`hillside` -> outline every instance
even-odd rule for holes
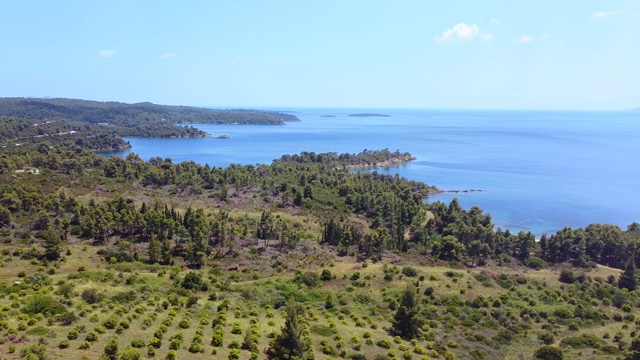
[[[299,121],[295,115],[279,112],[255,110],[223,110],[200,108],[185,106],[172,106],[152,104],[148,102],[132,104],[116,102],[103,102],[73,99],[0,98],[0,118],[8,117],[32,120],[39,123],[63,121],[106,126],[111,127],[110,131],[124,137],[204,137],[205,133],[192,128],[176,126],[174,124],[249,124],[282,125],[288,121]]]
[[[566,229],[536,242],[533,234],[495,230],[490,216],[477,207],[465,210],[457,202],[425,204],[424,198],[439,190],[423,183],[370,171],[356,172],[352,169],[412,160],[412,154],[386,150],[367,150],[357,154],[311,153],[284,155],[271,164],[237,165],[220,168],[156,158],[145,161],[133,153],[124,158],[98,156],[82,144],[40,136],[22,146],[0,147],[0,339],[1,358],[88,358],[135,359],[144,357],[162,359],[281,359],[290,350],[305,359],[498,359],[541,358],[630,359],[640,354],[636,252],[640,244],[640,225],[633,223],[626,231],[610,225],[594,224],[584,229]]]

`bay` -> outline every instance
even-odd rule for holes
[[[538,235],[554,232],[565,227],[584,227],[591,223],[610,223],[624,228],[633,221],[640,221],[640,169],[638,165],[640,157],[640,113],[631,111],[609,112],[547,111],[385,109],[289,109],[277,108],[295,113],[302,121],[279,126],[243,125],[194,125],[213,135],[228,135],[230,139],[127,139],[134,148],[113,154],[124,157],[132,151],[146,159],[153,157],[171,158],[174,162],[189,161],[221,167],[231,164],[249,164],[268,163],[284,154],[292,154],[307,151],[319,152],[356,153],[366,149],[385,149],[407,151],[418,157],[416,161],[398,167],[376,170],[383,173],[396,174],[447,190],[482,190],[481,192],[447,193],[434,196],[427,200],[448,202],[456,196],[465,209],[476,205],[490,214],[498,227],[512,231],[531,231]],[[387,117],[351,117],[356,113],[375,113],[391,115]]]

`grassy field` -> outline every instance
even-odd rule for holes
[[[226,359],[235,357],[251,325],[256,324],[259,333],[258,352],[239,350],[240,359],[265,358],[265,350],[284,324],[286,299],[293,298],[305,308],[304,318],[311,336],[316,359],[358,358],[375,359],[453,359],[530,359],[535,349],[542,345],[541,334],[553,334],[549,344],[560,347],[563,339],[588,334],[601,341],[597,349],[561,346],[566,358],[613,359],[621,354],[615,351],[621,343],[629,343],[637,328],[634,311],[625,311],[595,299],[585,303],[576,292],[597,289],[601,279],[620,274],[618,270],[600,266],[587,273],[586,289],[559,282],[559,269],[534,270],[516,265],[453,268],[434,264],[412,252],[403,257],[389,253],[381,263],[359,262],[350,257],[337,257],[334,252],[311,241],[304,241],[292,250],[244,248],[236,259],[223,260],[201,270],[136,263],[111,263],[100,255],[101,248],[86,242],[78,242],[56,263],[46,264],[24,257],[28,245],[16,243],[3,247],[0,271],[0,281],[3,285],[0,306],[2,335],[1,358],[20,358],[25,349],[41,343],[50,359],[100,358],[110,339],[116,338],[120,354],[128,346],[135,346],[143,358]],[[422,303],[422,313],[427,320],[420,339],[402,339],[391,334],[392,322],[400,295],[408,282],[415,284]],[[52,299],[63,305],[64,311],[55,316],[27,310],[37,295]],[[180,282],[192,270],[206,281],[206,290],[190,291],[181,287]],[[604,316],[596,321],[575,317],[575,308],[588,308]],[[301,282],[302,274],[313,273],[318,280],[323,270],[330,272],[331,278],[316,284]],[[73,313],[72,320],[65,323],[63,314]],[[223,334],[217,343],[213,342],[216,332]],[[234,216],[245,216],[235,211]]]

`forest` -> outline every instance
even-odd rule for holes
[[[0,354],[1,358],[201,359],[572,359],[640,359],[638,267],[640,263],[640,223],[631,223],[625,230],[613,225],[595,224],[536,237],[530,232],[513,233],[495,227],[490,216],[477,207],[463,209],[457,201],[427,204],[424,199],[440,190],[424,183],[378,173],[374,166],[411,162],[413,155],[397,150],[364,150],[358,154],[317,153],[286,154],[269,164],[217,166],[157,157],[145,161],[132,152],[125,158],[99,156],[94,150],[122,146],[119,130],[69,117],[76,103],[59,100],[37,118],[34,113],[14,114],[0,122],[3,139],[0,151]],[[95,112],[119,106],[113,102]],[[112,123],[125,120],[114,115]]]
[[[81,125],[91,124],[109,127],[109,132],[122,137],[151,137],[162,138],[185,137],[204,137],[208,134],[189,126],[178,126],[175,124],[245,124],[282,125],[286,122],[300,121],[295,115],[283,112],[239,109],[222,110],[184,106],[171,106],[154,104],[149,102],[130,104],[115,102],[103,102],[74,99],[4,98],[0,98],[0,117],[24,119],[28,119],[33,123],[43,124],[63,122]],[[27,135],[22,133],[27,129],[11,127],[9,134]],[[3,131],[3,137],[7,134]]]

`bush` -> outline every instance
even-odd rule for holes
[[[74,340],[78,338],[79,336],[79,331],[77,329],[74,329],[70,330],[67,336],[67,339],[72,340]]]
[[[122,352],[119,357],[118,360],[138,360],[142,358],[141,353],[137,350],[131,347],[132,346],[127,346]]]
[[[201,289],[203,285],[203,281],[202,276],[198,273],[194,271],[190,271],[184,276],[186,277],[182,280],[181,285],[184,289],[193,290],[199,290]]]
[[[118,324],[118,319],[115,315],[111,315],[104,320],[103,319],[102,326],[103,326],[108,329],[115,329],[115,328]]]
[[[295,280],[297,282],[305,285],[308,287],[316,287],[320,285],[322,280],[321,279],[319,275],[315,273],[310,271],[306,271],[306,272],[297,274]]]
[[[311,333],[327,337],[333,335],[335,332],[332,328],[322,325],[315,324],[311,326],[310,331]]]
[[[602,340],[598,338],[593,335],[586,334],[582,334],[582,335],[574,337],[567,337],[561,340],[560,345],[562,347],[566,347],[570,346],[573,348],[591,348],[598,349],[607,343]]]
[[[416,269],[412,267],[408,266],[404,266],[401,271],[404,276],[411,277],[416,277],[418,274]]]
[[[157,349],[161,347],[161,340],[156,337],[152,337],[149,341],[149,347]]]
[[[576,277],[573,271],[569,270],[571,269],[562,269],[559,277],[559,281],[565,283],[573,283],[576,281]]]
[[[103,298],[104,297],[102,294],[98,293],[97,289],[93,288],[91,288],[83,291],[81,296],[83,300],[89,304],[94,304],[100,302]]]
[[[135,348],[144,348],[146,345],[144,340],[140,339],[135,339],[131,341],[131,346]]]
[[[474,278],[484,286],[490,288],[494,286],[490,277],[484,274],[481,273],[479,274],[474,275]]]
[[[176,360],[177,358],[177,351],[172,349],[172,350],[169,351],[166,356],[166,360]]]
[[[228,359],[232,360],[236,360],[240,358],[240,350],[238,349],[231,349],[229,352]]]
[[[66,309],[62,304],[53,298],[45,295],[36,294],[31,296],[26,299],[26,303],[23,309],[23,312],[30,315],[41,314],[47,316],[65,313]]]
[[[109,339],[105,346],[104,350],[104,354],[110,359],[116,359],[118,352],[118,348],[119,346],[117,338],[112,338],[110,339]]]
[[[328,281],[332,280],[333,276],[330,270],[326,269],[324,269],[321,274],[320,276],[320,280],[324,281]]]
[[[528,258],[527,262],[527,266],[535,269],[538,270],[542,269],[544,266],[544,260],[541,258],[534,256],[532,256]]]
[[[94,342],[98,340],[98,333],[94,331],[90,331],[87,335],[85,340],[89,342]]]
[[[563,354],[560,348],[545,345],[539,348],[534,352],[534,356],[536,359],[551,360],[563,360]]]
[[[549,345],[553,343],[554,341],[554,337],[552,333],[546,332],[541,334],[537,337],[546,345]]]

